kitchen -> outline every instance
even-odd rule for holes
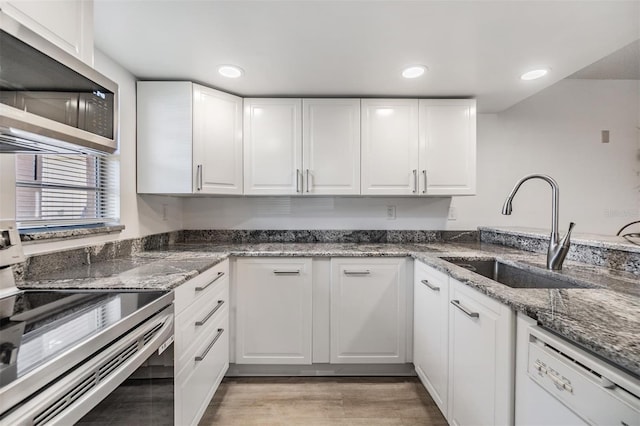
[[[638,219],[639,199],[638,77],[603,77],[602,71],[585,68],[638,40],[638,2],[559,2],[555,5],[532,2],[470,2],[449,6],[436,2],[200,2],[120,2],[95,1],[90,12],[86,1],[80,10],[92,14],[94,30],[85,40],[95,39],[94,67],[119,85],[119,225],[97,234],[23,242],[24,250],[34,270],[38,259],[64,251],[84,252],[86,258],[99,258],[100,249],[89,249],[165,233],[191,235],[189,242],[220,243],[306,241],[333,243],[321,230],[337,230],[335,242],[402,243],[402,231],[421,230],[420,243],[439,243],[436,231],[474,231],[483,226],[536,228],[541,237],[549,234],[550,191],[546,182],[528,181],[515,198],[513,215],[501,216],[500,209],[516,181],[529,173],[545,173],[556,179],[562,190],[559,225],[563,235],[570,221],[577,223],[573,242],[601,241],[593,251],[620,243],[632,259],[634,244],[612,238],[623,225]],[[260,196],[180,196],[139,194],[140,157],[136,158],[139,120],[136,79],[193,81],[245,98],[279,97],[400,98],[476,98],[478,110],[477,125],[476,187],[473,196],[326,196],[282,195]],[[1,194],[0,219],[15,219],[15,163],[12,155],[0,155]],[[243,67],[245,75],[231,81],[215,74],[218,65],[231,63]],[[428,70],[418,79],[403,80],[399,72],[407,64],[423,64]],[[519,76],[531,66],[551,68],[543,79],[522,82]],[[329,259],[313,257],[313,274],[326,268],[326,282],[331,281]],[[577,269],[571,254],[564,267],[568,274]],[[470,277],[452,268],[453,277],[462,280]],[[617,266],[621,263],[605,260],[600,266]],[[633,272],[633,259],[621,268]],[[293,246],[281,245],[278,250],[285,254]],[[194,52],[213,52],[212,59]],[[350,233],[359,230],[374,230],[378,233]],[[326,34],[328,22],[334,26],[332,34]],[[232,307],[234,285],[230,286]],[[449,52],[460,51],[454,58]]]

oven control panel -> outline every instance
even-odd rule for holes
[[[19,234],[15,222],[13,221],[0,220],[0,268],[1,268],[25,261],[25,257],[23,252]]]

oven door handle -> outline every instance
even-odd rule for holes
[[[173,306],[169,306],[129,332],[121,338],[114,337],[115,342],[85,362],[15,410],[1,421],[7,424],[42,424],[51,422],[58,424],[73,424],[79,420],[121,384],[165,342],[173,336],[174,328],[174,319]]]

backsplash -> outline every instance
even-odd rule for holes
[[[45,278],[53,272],[67,268],[76,266],[89,265],[101,261],[133,255],[140,252],[149,250],[160,249],[174,243],[181,241],[183,231],[155,234],[140,238],[116,241],[82,248],[67,250],[28,257],[24,263],[13,267],[16,280]]]
[[[566,259],[602,267],[640,274],[640,246],[625,242],[621,237],[615,240],[595,237],[587,238],[574,238]],[[480,227],[479,234],[480,242],[505,246],[538,253],[546,253],[549,245],[549,235],[543,235],[538,232]]]
[[[448,241],[453,242],[478,242],[478,231],[433,231],[411,230],[185,230],[182,231],[183,241],[188,242],[252,243],[282,243],[286,242],[297,243],[424,243]]]

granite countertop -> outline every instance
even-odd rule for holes
[[[293,243],[225,244],[195,243],[191,244],[177,244],[166,250],[144,252],[128,257],[108,260],[81,267],[68,269],[47,275],[46,279],[36,279],[18,283],[21,289],[117,289],[170,290],[230,256],[345,257],[388,257],[409,256],[437,269],[495,299],[536,319],[541,325],[640,377],[640,278],[634,274],[566,260],[564,270],[560,272],[544,272],[545,255],[494,245],[478,243],[381,244],[332,243]],[[511,288],[444,261],[440,257],[460,257],[469,259],[498,258],[507,263],[517,262],[531,268],[543,268],[543,273],[563,275],[566,279],[586,281],[591,288],[545,289],[521,289]]]

